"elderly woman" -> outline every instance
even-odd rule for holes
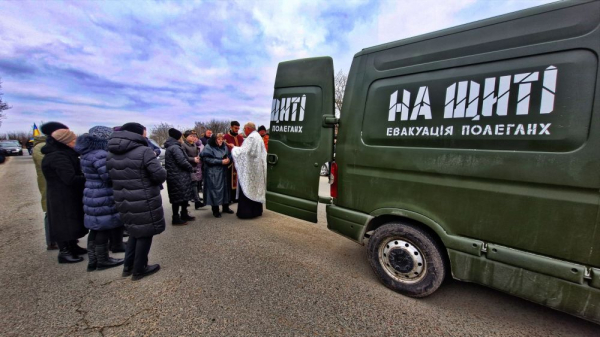
[[[212,212],[215,217],[220,218],[219,206],[223,205],[223,212],[230,214],[235,213],[229,208],[230,194],[230,186],[228,186],[227,173],[227,166],[231,163],[231,158],[227,147],[224,143],[224,139],[223,134],[212,135],[207,144],[201,153],[202,161],[204,165],[203,174],[203,182],[204,186],[203,191],[205,205],[212,205]]]
[[[123,259],[116,259],[109,257],[108,241],[112,229],[124,227],[116,207],[113,194],[112,183],[106,165],[108,150],[108,141],[113,131],[110,127],[102,126],[95,126],[90,129],[88,133],[78,137],[75,149],[81,156],[81,167],[86,179],[83,200],[85,217],[84,224],[90,231],[88,238],[88,271],[108,269],[123,264]]]
[[[62,124],[53,122],[42,125],[42,132],[48,136],[46,144],[41,151],[44,155],[42,162],[42,171],[47,183],[47,207],[51,240],[58,242],[59,250],[58,263],[74,263],[84,261],[79,255],[87,254],[86,250],[77,245],[77,240],[87,234],[87,230],[84,226],[84,215],[82,203],[85,179],[80,166],[79,154],[73,149],[76,142],[76,135]]]

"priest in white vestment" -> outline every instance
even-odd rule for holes
[[[237,172],[238,181],[237,198],[239,200],[237,214],[238,217],[244,219],[254,218],[263,214],[263,203],[265,203],[266,197],[267,159],[267,153],[261,136],[256,130],[255,123],[247,123],[244,127],[244,132],[247,136],[241,146],[232,148],[232,154]]]

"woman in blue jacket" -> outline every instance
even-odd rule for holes
[[[88,133],[77,138],[75,150],[81,155],[81,167],[86,179],[83,199],[84,209],[84,226],[90,230],[88,238],[88,254],[89,258],[88,271],[101,270],[118,266],[123,264],[123,259],[116,259],[109,257],[108,242],[111,230],[123,226],[120,216],[116,208],[113,194],[112,183],[106,165],[108,150],[108,141],[113,131],[110,127],[96,126],[90,129]]]

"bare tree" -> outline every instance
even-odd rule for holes
[[[335,113],[336,117],[340,117],[345,89],[347,82],[347,75],[341,69],[336,75],[334,79],[335,101]]]
[[[7,139],[14,140],[18,140],[21,144],[22,146],[26,145],[26,144],[33,136],[32,130],[28,131],[12,131],[5,133],[0,136],[0,140]]]
[[[0,127],[2,123],[2,119],[6,118],[6,114],[7,113],[3,112],[11,108],[7,103],[2,100],[2,95],[4,94],[0,91]],[[2,85],[1,87],[2,82],[0,80],[0,88],[1,90]]]
[[[212,119],[207,122],[196,121],[194,127],[194,128],[199,135],[203,134],[206,130],[210,130],[214,133],[226,133],[229,129],[231,123],[227,120],[222,120]]]
[[[173,126],[173,125],[163,122],[161,123],[153,126],[150,130],[150,134],[149,138],[155,140],[161,147],[169,137],[168,130],[174,127]]]

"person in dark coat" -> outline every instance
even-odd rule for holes
[[[85,178],[81,170],[78,152],[73,149],[77,138],[74,133],[59,123],[45,123],[41,131],[50,136],[46,139],[46,144],[41,150],[44,155],[42,162],[42,169],[47,185],[47,206],[50,234],[52,240],[58,243],[59,248],[58,263],[74,263],[84,261],[80,256],[88,252],[77,245],[77,240],[86,235],[88,231],[84,226],[84,216],[82,203]]]
[[[89,133],[78,137],[75,149],[81,156],[81,167],[86,179],[83,200],[85,217],[84,218],[84,226],[90,230],[88,237],[88,271],[101,270],[116,267],[123,264],[123,259],[116,259],[109,257],[108,244],[111,229],[124,227],[114,201],[112,185],[106,166],[106,162],[108,151],[108,140],[112,132],[111,128],[103,126],[95,126],[90,129]]]
[[[202,143],[198,139],[196,132],[193,130],[188,130],[183,133],[184,140],[182,143],[182,147],[187,157],[188,162],[191,164],[194,170],[191,176],[191,182],[193,193],[193,198],[190,200],[195,202],[195,209],[202,208],[204,205],[201,200],[198,193],[200,186],[199,182],[202,176],[201,166],[201,162],[199,156],[200,150],[198,144],[203,147]]]
[[[212,136],[213,134],[212,130],[208,130],[210,129],[206,130],[204,134],[200,139],[201,143],[202,141],[203,146],[205,146],[207,145],[209,140]]]
[[[201,157],[204,164],[203,172],[204,186],[203,190],[204,194],[204,201],[206,205],[211,205],[214,217],[220,218],[219,206],[222,205],[224,213],[233,214],[234,212],[229,208],[230,196],[230,188],[227,177],[228,170],[227,167],[231,162],[231,158],[227,147],[223,141],[223,134],[213,135],[202,152]]]
[[[173,208],[172,225],[186,225],[188,221],[194,221],[195,217],[190,216],[188,212],[188,201],[194,199],[193,194],[191,175],[195,170],[188,160],[188,156],[183,148],[182,141],[182,133],[174,128],[168,130],[170,136],[165,143],[165,167],[167,171],[167,188],[170,202]]]
[[[166,172],[145,140],[145,127],[138,123],[127,123],[122,126],[120,131],[114,131],[108,142],[107,168],[113,185],[114,199],[121,218],[129,234],[129,238],[126,249],[123,273],[123,278],[132,275],[134,281],[157,272],[160,268],[159,264],[148,265],[148,256],[152,242],[153,236],[162,233],[165,229],[164,214],[160,192],[162,183],[166,180]]]

